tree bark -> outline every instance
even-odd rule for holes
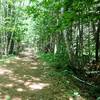
[[[99,60],[99,47],[100,43],[99,45],[100,39],[99,41],[100,31],[100,19],[98,23],[98,28],[96,34],[95,33],[96,37],[96,50],[95,54],[96,62],[100,61]]]

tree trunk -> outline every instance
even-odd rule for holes
[[[96,34],[95,33],[96,37],[96,50],[95,54],[96,62],[100,61],[99,60],[99,47],[100,43],[99,45],[100,39],[99,41],[100,31],[100,19],[98,23],[98,28]]]

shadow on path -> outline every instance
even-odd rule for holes
[[[66,99],[68,98],[64,95],[64,91],[63,86],[59,86],[61,85],[59,79],[60,81],[59,77],[57,80],[55,79],[52,80],[52,76],[50,80],[47,76],[46,76],[49,71],[49,68],[45,68],[43,64],[36,60],[32,54],[32,50],[28,49],[27,49],[19,55],[21,56],[16,58],[12,60],[7,60],[2,64],[0,66],[0,100],[74,100],[72,99]],[[79,100],[83,100],[85,99],[81,99]]]
[[[46,100],[44,96],[44,93],[42,95],[42,91],[43,93],[44,91],[45,93],[45,96],[48,96],[48,93],[47,94],[50,85],[50,83],[49,82],[44,80],[42,74],[44,73],[42,64],[40,67],[40,63],[38,61],[34,60],[30,57],[33,55],[29,52],[26,52],[26,55],[24,51],[24,53],[21,53],[25,56],[23,57],[17,57],[13,60],[9,60],[9,59],[4,62],[4,64],[0,65],[0,100],[5,100],[9,98],[11,98],[11,100],[40,100],[40,98],[44,100]],[[45,91],[47,91],[46,93]]]

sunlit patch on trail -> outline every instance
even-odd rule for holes
[[[14,58],[17,60],[21,60],[21,58],[19,57]]]
[[[67,98],[70,100],[75,100],[71,97]]]
[[[17,84],[9,82],[10,83],[2,83],[0,84],[0,88],[4,88],[7,89],[5,88],[9,89],[13,89],[16,85],[17,87]],[[0,98],[0,100],[1,100],[1,99]]]
[[[12,83],[8,84],[6,84],[5,87],[11,88],[15,85]]]
[[[38,69],[38,67],[30,67],[30,69]]]
[[[27,86],[32,83],[28,81],[23,84],[26,86]]]
[[[21,78],[13,75],[10,75],[9,78],[10,80],[20,84],[23,84],[24,82],[24,80],[20,79]]]
[[[32,76],[28,75],[25,75],[22,77],[26,78],[30,78]]]
[[[35,83],[30,82],[26,82],[24,85],[31,90],[40,90],[44,88],[49,86],[49,84],[47,83],[37,83],[33,82]]]
[[[15,61],[13,61],[10,63],[17,64],[17,62]]]
[[[38,63],[36,62],[32,63],[30,64],[32,65],[38,65]]]
[[[19,92],[24,92],[25,90],[21,88],[20,88],[15,89]]]
[[[12,74],[12,71],[4,68],[0,68],[0,75],[5,75]]]
[[[17,78],[13,76],[9,76],[9,79],[14,81],[18,79]]]
[[[33,80],[36,81],[41,81],[41,79],[36,77],[32,77]]]
[[[9,79],[17,83],[22,84],[24,83],[24,80],[18,79],[15,77],[9,77]]]
[[[25,82],[22,80],[16,80],[17,83],[21,83],[21,84]]]

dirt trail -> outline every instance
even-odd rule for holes
[[[21,56],[16,58],[4,61],[4,63],[0,65],[0,100],[74,100],[72,99],[68,99],[66,95],[66,91],[64,86],[60,83],[61,78],[58,74],[58,77],[55,77],[54,74],[51,74],[50,69],[49,67],[43,67],[46,65],[42,63],[34,58],[33,51],[29,49],[27,49],[19,55]],[[86,100],[84,99],[79,99],[82,100]],[[49,77],[50,75],[52,76],[50,77]],[[70,87],[69,89],[71,90]],[[74,88],[73,86],[72,88]]]

